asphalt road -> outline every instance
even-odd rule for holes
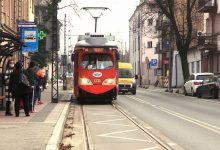
[[[116,103],[133,114],[140,119],[159,131],[185,149],[190,150],[216,150],[220,148],[220,102],[216,100],[204,99],[199,99],[195,97],[188,96],[184,96],[180,94],[167,93],[160,90],[138,89],[136,95],[119,95]]]

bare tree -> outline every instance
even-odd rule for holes
[[[201,18],[201,14],[198,14],[196,10],[196,4],[197,0],[155,0],[162,13],[169,19],[172,30],[172,34],[174,34],[175,44],[176,47],[179,52],[182,64],[182,67],[184,79],[187,79],[189,75],[189,70],[187,57],[187,53],[193,45],[194,43],[195,42],[191,42],[196,39],[196,31],[199,24],[202,28],[202,23],[198,24],[197,22],[202,20]]]

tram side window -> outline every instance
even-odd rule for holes
[[[83,69],[111,69],[113,67],[113,63],[110,56],[105,54],[93,54],[87,55],[89,54],[85,55],[84,55],[81,65]]]

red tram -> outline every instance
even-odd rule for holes
[[[117,98],[118,89],[117,85],[118,79],[118,63],[119,57],[118,48],[116,44],[113,39],[113,36],[107,36],[95,34],[91,35],[92,34],[87,34],[79,36],[78,41],[75,46],[74,52],[72,56],[72,61],[74,61],[74,94],[76,98],[80,100],[81,98],[90,97],[102,97],[107,98],[111,101]]]

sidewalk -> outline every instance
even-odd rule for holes
[[[154,90],[161,90],[159,91],[163,92],[161,91],[166,92],[174,93],[183,94],[184,92],[182,87],[177,87],[171,88],[171,91],[168,90],[168,87],[162,87],[156,86],[156,87],[153,85],[143,85],[141,86],[137,86],[140,88]]]
[[[35,106],[36,113],[30,113],[30,117],[25,117],[24,111],[20,109],[20,113],[19,117],[11,116],[5,116],[5,111],[0,111],[0,150],[46,150],[44,149],[50,150],[54,150],[59,149],[59,144],[63,132],[63,128],[65,121],[69,108],[71,93],[71,91],[65,90],[67,91],[59,90],[59,103],[51,103],[51,91],[50,87],[43,92],[42,93],[42,100],[43,104]]]

